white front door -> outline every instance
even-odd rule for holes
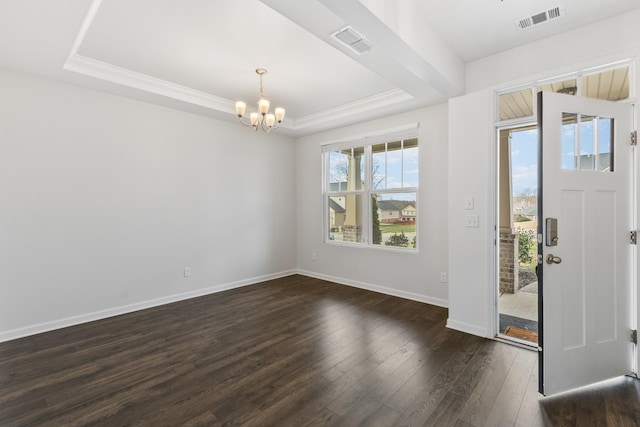
[[[632,324],[632,293],[630,232],[632,228],[632,150],[630,143],[632,105],[546,92],[539,94],[539,132],[541,136],[541,197],[539,238],[540,301],[542,308],[540,323],[540,393],[550,395],[629,373],[632,369],[633,345],[630,339]]]

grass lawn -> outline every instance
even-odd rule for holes
[[[392,224],[380,224],[380,228],[383,233],[399,233],[403,232],[408,233],[415,233],[415,225]]]

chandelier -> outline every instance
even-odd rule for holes
[[[285,109],[280,107],[276,108],[275,109],[274,113],[269,113],[270,101],[264,98],[263,91],[262,76],[268,72],[266,69],[258,68],[254,71],[259,75],[260,83],[259,87],[258,112],[251,112],[249,115],[249,122],[244,121],[243,117],[246,110],[246,103],[238,100],[235,104],[236,113],[239,118],[241,123],[246,126],[252,126],[255,132],[260,127],[265,133],[269,133],[273,129],[277,129],[285,117]]]

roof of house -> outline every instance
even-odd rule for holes
[[[415,207],[415,202],[396,200],[378,200],[377,203],[379,210],[393,210],[402,211],[405,207],[409,206]]]
[[[345,212],[346,209],[334,200],[331,198],[329,198],[329,208],[335,212]]]

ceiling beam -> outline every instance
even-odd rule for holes
[[[425,106],[463,93],[464,85],[464,64],[447,49],[443,49],[444,45],[434,34],[430,33],[429,49],[416,45],[416,38],[409,37],[411,29],[417,27],[412,23],[406,27],[402,38],[398,33],[403,22],[408,22],[406,17],[411,16],[416,19],[417,10],[412,13],[406,9],[396,10],[396,18],[401,11],[404,19],[396,21],[396,31],[381,20],[382,14],[377,15],[359,0],[298,0],[294,2],[287,0],[260,0],[265,4],[380,76],[416,99],[424,101]],[[332,34],[349,24],[375,46],[372,50],[363,54],[358,54],[333,38]],[[443,59],[435,57],[438,53],[449,56]],[[414,45],[410,45],[406,40],[411,41]],[[424,28],[424,22],[419,23]]]

